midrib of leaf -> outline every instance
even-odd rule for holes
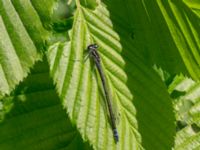
[[[140,141],[141,142],[140,136],[137,130],[137,122],[135,118],[135,109],[132,103],[132,96],[125,83],[127,81],[127,77],[123,69],[125,63],[120,55],[121,50],[121,46],[119,42],[119,36],[113,31],[111,21],[105,22],[105,20],[109,20],[103,7],[99,6],[94,12],[82,7],[78,7],[75,14],[75,18],[73,28],[71,32],[71,41],[61,46],[57,44],[49,48],[48,57],[50,65],[50,69],[60,95],[72,121],[76,123],[79,130],[84,139],[88,139],[95,149],[127,149],[141,149]],[[119,143],[115,144],[113,139],[113,135],[109,123],[107,111],[104,102],[104,97],[102,94],[101,83],[99,80],[98,74],[92,61],[86,60],[86,62],[82,62],[83,58],[83,52],[89,44],[96,42],[99,46],[99,52],[102,57],[102,65],[104,69],[111,92],[112,90],[113,101],[116,105],[120,114],[120,122],[117,126],[119,133]],[[64,51],[59,57],[55,56],[60,51]],[[59,59],[52,59],[54,58],[61,58]]]

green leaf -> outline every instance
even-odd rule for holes
[[[158,4],[168,26],[168,27],[178,51],[187,69],[191,76],[195,79],[199,79],[200,77],[200,53],[199,55],[200,49],[200,35],[199,37],[200,29],[200,16],[196,15],[194,12],[187,3],[187,1],[167,1],[163,2],[158,0]],[[197,6],[197,9],[199,9],[198,7],[200,3],[194,1],[193,3],[193,7]],[[192,4],[192,2],[189,3]]]
[[[200,121],[199,123],[200,117],[199,113],[200,107],[200,84],[199,82],[195,82],[191,79],[183,76],[184,75],[181,75],[176,77],[169,87],[169,92],[170,90],[171,95],[174,95],[176,91],[176,93],[183,93],[180,95],[176,96],[175,103],[175,109],[178,114],[177,115],[177,119],[185,122],[190,125],[194,123],[198,125],[200,128]],[[187,116],[189,117],[186,117]]]
[[[132,105],[132,93],[135,96],[134,103],[137,107],[137,116],[139,120],[139,130],[142,136],[144,146],[149,149],[169,149],[173,146],[175,132],[174,115],[172,109],[172,104],[166,88],[159,77],[154,71],[143,63],[143,59],[136,53],[126,29],[119,22],[113,19],[114,25],[111,20],[114,14],[113,9],[108,7],[111,12],[106,11],[105,6],[100,5],[93,11],[82,7],[78,8],[74,18],[74,25],[70,33],[71,41],[66,43],[57,43],[49,48],[48,55],[51,73],[64,106],[66,107],[72,121],[76,124],[84,139],[89,139],[90,143],[97,149],[111,149],[115,147],[112,134],[107,117],[107,112],[102,107],[103,96],[99,88],[102,82],[98,82],[98,74],[95,70],[94,64],[88,60],[83,61],[83,53],[91,43],[97,43],[99,46],[99,52],[101,56],[103,65],[113,97],[113,103],[116,103],[117,110],[120,114],[118,127],[120,139],[117,147],[124,149],[136,149],[141,140],[137,130],[137,122],[135,116],[135,109]],[[118,35],[113,28],[120,32]],[[120,10],[115,7],[115,11]],[[120,18],[117,14],[115,17]]]
[[[0,41],[0,99],[4,94],[9,94],[20,81],[25,77],[26,77],[29,72],[30,68],[34,65],[34,63],[42,58],[41,50],[45,49],[44,48],[44,44],[45,40],[48,36],[48,33],[44,29],[41,23],[38,15],[30,1],[24,0],[10,1],[4,0],[0,0],[0,34],[1,32]]]
[[[127,38],[132,39],[132,42],[136,48],[134,52],[143,57],[145,62],[151,66],[156,65],[163,68],[163,69],[172,74],[177,73],[182,73],[190,76],[195,79],[199,79],[200,75],[200,63],[199,59],[200,55],[200,24],[199,5],[199,1],[187,1],[189,0],[181,1],[167,1],[159,0],[153,1],[145,0],[141,1],[135,0],[127,0],[124,4],[124,1],[120,0],[115,0],[111,1],[107,0],[103,0],[107,3],[112,3],[114,6],[110,6],[114,11],[112,20],[114,20],[120,24],[127,33]]]
[[[133,97],[126,85],[127,80],[127,76],[124,71],[125,63],[120,54],[122,49],[119,41],[119,37],[116,32],[113,31],[111,22],[108,17],[108,13],[106,9],[100,5],[97,10],[92,11],[81,6],[78,7],[74,17],[74,24],[70,35],[71,41],[67,43],[58,43],[50,47],[48,54],[48,58],[50,65],[50,71],[56,85],[57,90],[71,119],[77,126],[84,140],[89,140],[95,149],[114,149],[116,148],[125,150],[128,149],[142,149],[140,144],[141,138],[137,130],[137,122],[135,116],[135,109],[132,103],[132,99]],[[120,115],[117,127],[119,134],[119,143],[114,143],[113,134],[110,126],[107,112],[104,101],[103,91],[101,91],[101,83],[99,80],[98,73],[93,63],[88,60],[83,61],[83,53],[91,43],[98,43],[99,47],[99,52],[101,56],[103,69],[104,69],[113,99],[113,103],[117,111]]]
[[[113,24],[113,28],[117,31],[120,37],[120,42],[122,46],[122,56],[126,63],[124,69],[128,77],[127,85],[133,94],[135,98],[133,102],[135,106],[137,111],[137,115],[139,130],[141,134],[142,138],[142,144],[144,148],[150,150],[165,149],[167,150],[172,148],[174,144],[175,128],[175,118],[173,110],[173,105],[166,87],[159,77],[152,68],[152,67],[148,60],[155,49],[151,49],[151,53],[149,53],[145,50],[150,50],[145,46],[148,44],[154,46],[155,43],[147,43],[146,38],[144,37],[152,35],[149,33],[144,33],[143,27],[149,28],[149,24],[145,22],[138,22],[146,18],[145,17],[144,8],[139,4],[145,1],[127,1],[124,3],[120,0],[109,0],[104,2],[105,3],[110,13],[109,15],[111,19]],[[155,37],[152,36],[148,38],[154,41]],[[163,54],[157,58],[163,57]],[[152,3],[155,1],[149,1],[148,2]],[[152,19],[156,18],[154,15]],[[154,10],[154,7],[150,8]],[[148,31],[152,31],[152,29]]]
[[[200,147],[200,132],[196,133],[191,126],[188,126],[186,127],[178,132],[177,131],[176,140],[176,145],[174,149],[175,150],[198,150]]]
[[[54,0],[31,0],[31,2],[33,6],[37,12],[43,24],[46,29],[51,29],[52,22],[53,18],[52,18],[54,11],[54,10],[56,7],[57,2]]]
[[[176,137],[176,139],[175,150],[184,150],[199,149],[200,145],[200,114],[200,91],[200,84],[199,82],[195,82],[191,79],[183,76],[184,75],[180,75],[175,77],[174,81],[170,84],[169,89],[169,93],[170,91],[171,95],[176,95],[174,94],[178,95],[174,97],[174,107],[176,112],[177,126],[178,131]],[[182,94],[177,94],[180,93]]]
[[[43,150],[45,149],[50,150],[60,149],[67,150],[90,150],[91,148],[88,143],[83,143],[81,138],[79,134],[75,128],[71,126],[69,119],[66,114],[55,91],[52,81],[49,77],[48,64],[44,62],[42,63],[38,63],[32,72],[26,80],[19,85],[12,96],[3,98],[6,101],[11,101],[15,104],[11,106],[13,110],[6,114],[4,121],[0,125],[0,150]]]

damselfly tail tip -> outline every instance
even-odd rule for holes
[[[118,134],[117,129],[114,129],[113,132],[114,137],[116,144],[119,140],[119,138]]]

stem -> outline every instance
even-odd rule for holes
[[[77,8],[80,8],[80,1],[79,0],[75,0]]]

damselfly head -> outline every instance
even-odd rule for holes
[[[90,44],[87,48],[88,50],[97,49],[98,47],[98,45],[96,44]]]

